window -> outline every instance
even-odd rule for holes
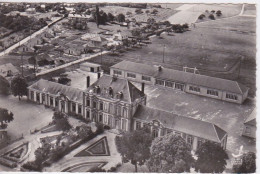
[[[184,86],[183,84],[176,83],[175,85],[175,89],[183,90]]]
[[[102,122],[103,120],[103,114],[101,112],[99,115],[99,122]]]
[[[124,119],[122,119],[122,130],[125,130],[126,132],[126,120]]]
[[[55,99],[55,107],[59,106],[58,105],[58,99]]]
[[[96,103],[97,102],[93,101],[93,108],[96,108]]]
[[[190,86],[189,89],[190,91],[199,92],[200,92],[200,88],[195,86]]]
[[[142,80],[147,81],[151,81],[151,77],[146,76],[142,76]]]
[[[136,130],[141,128],[141,122],[137,121],[136,122]]]
[[[36,95],[36,99],[39,103],[40,99],[40,94],[38,92]]]
[[[193,137],[192,136],[188,136],[188,137],[187,141],[189,145],[190,143],[192,146],[193,141]]]
[[[159,137],[158,136],[158,130],[157,129],[153,129],[152,134],[153,138]]]
[[[251,131],[250,127],[245,127],[245,132],[246,134],[250,134],[251,132]]]
[[[209,90],[208,88],[207,93],[207,94],[215,96],[218,96],[218,91],[214,90]]]
[[[121,106],[118,106],[117,111],[117,115],[120,116],[121,116]]]
[[[86,116],[89,120],[90,118],[90,111],[88,110],[86,110]]]
[[[103,103],[101,102],[100,104],[100,108],[98,109],[103,110]]]
[[[86,101],[86,105],[89,106],[90,106],[90,100],[88,98]]]
[[[169,134],[173,132],[171,129],[167,129],[167,134]]]
[[[123,108],[123,117],[127,118],[127,108]]]
[[[174,133],[178,136],[181,136],[181,133],[177,132]]]
[[[173,88],[174,84],[173,82],[166,81],[165,84],[166,87],[170,87]]]
[[[50,105],[53,106],[53,97],[50,97]]]
[[[112,127],[113,126],[112,123],[112,116],[109,115],[108,118],[108,125]]]
[[[157,85],[161,85],[164,86],[164,81],[162,80],[156,79],[156,83]]]
[[[203,142],[200,138],[198,141],[198,146],[196,147],[200,148]]]
[[[72,112],[76,112],[76,104],[74,103],[72,103]]]
[[[147,129],[149,129],[150,128],[148,123],[143,123],[143,127]]]
[[[136,74],[131,73],[127,73],[127,77],[134,78],[136,78]]]
[[[238,99],[237,95],[232,94],[228,94],[227,92],[226,97],[226,98],[234,100],[238,100]]]
[[[109,113],[114,114],[113,104],[110,103],[109,106]]]
[[[81,105],[78,105],[78,113],[81,114],[82,113],[82,109]]]
[[[31,99],[34,100],[34,91],[31,91]]]
[[[122,71],[116,70],[114,70],[114,74],[117,75],[122,75]]]

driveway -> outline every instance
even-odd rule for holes
[[[40,128],[46,125],[52,120],[53,112],[51,109],[46,108],[42,105],[38,105],[38,104],[27,101],[26,97],[23,97],[20,102],[18,98],[11,95],[7,96],[4,96],[0,95],[0,107],[5,108],[6,108],[14,114],[14,120],[8,124],[7,131],[8,131],[8,135],[10,135],[11,139],[15,139],[23,134],[23,136],[29,135],[30,134],[30,130],[35,130],[36,128]]]

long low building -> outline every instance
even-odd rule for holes
[[[203,75],[181,71],[165,68],[161,66],[155,66],[144,64],[127,61],[123,61],[110,67],[110,75],[113,75],[133,81],[153,85],[163,86],[164,87],[183,91],[187,93],[208,97],[221,100],[235,103],[242,104],[248,95],[249,88],[235,81],[224,79]]]
[[[197,150],[201,143],[208,141],[215,142],[225,149],[226,149],[227,139],[227,133],[217,126],[211,123],[187,117],[179,116],[168,112],[146,107],[146,96],[144,93],[144,83],[142,86],[142,90],[140,90],[136,87],[128,80],[123,78],[119,78],[107,75],[104,75],[90,86],[88,86],[89,82],[87,81],[88,88],[86,90],[82,90],[42,79],[28,87],[28,100],[54,108],[69,115],[77,114],[88,120],[101,123],[115,129],[123,131],[129,131],[138,129],[147,126],[154,137],[162,136],[172,132],[183,137],[191,146],[192,150]]]

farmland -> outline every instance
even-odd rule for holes
[[[151,37],[152,44],[138,48],[126,52],[121,56],[116,57],[107,55],[102,57],[102,63],[108,66],[110,66],[124,59],[154,64],[160,64],[170,68],[182,70],[182,66],[197,67],[201,73],[214,76],[236,80],[246,85],[251,88],[250,95],[255,96],[255,67],[255,58],[256,50],[255,46],[256,42],[255,37],[255,18],[243,17],[235,17],[233,18],[207,22],[196,25],[196,28],[191,28],[191,31],[183,33],[174,33],[174,36],[170,36],[166,34],[161,34],[162,38],[158,37]],[[242,60],[241,65],[241,72],[238,79],[238,67],[240,59]],[[166,45],[164,53],[164,64],[163,61],[163,46]],[[100,62],[100,57],[93,61],[96,62]]]

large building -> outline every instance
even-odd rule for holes
[[[122,61],[115,65],[110,68],[110,74],[133,81],[138,82],[154,85],[160,86],[173,89],[184,91],[184,92],[193,94],[212,98],[230,102],[242,104],[247,97],[249,89],[243,85],[238,83],[238,82],[209,76],[197,74],[165,68],[161,66],[155,66],[138,63],[127,61]]]
[[[246,119],[244,122],[243,130],[242,135],[245,136],[255,139],[256,139],[256,107],[252,112]]]
[[[89,85],[90,80],[87,78],[87,90],[82,90],[42,79],[28,87],[28,99],[32,101],[46,105],[54,108],[69,115],[76,114],[81,116],[89,120],[107,125],[114,129],[118,129],[124,131],[129,131],[141,128],[146,126],[149,127],[154,137],[162,136],[168,133],[173,132],[183,137],[191,146],[193,150],[196,150],[203,141],[211,141],[220,144],[225,150],[227,141],[227,133],[216,125],[206,122],[200,120],[196,120],[192,118],[179,116],[163,111],[146,107],[146,96],[144,93],[144,82],[141,90],[135,87],[129,80],[108,75],[104,75],[90,86]]]

